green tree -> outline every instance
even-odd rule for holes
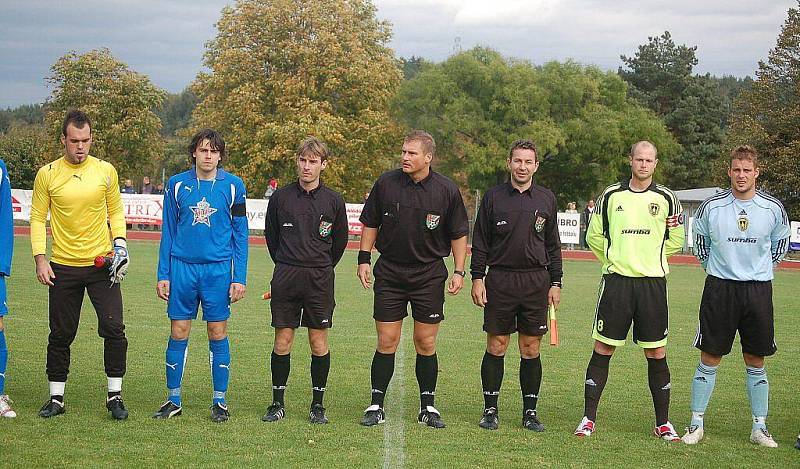
[[[683,149],[671,162],[667,181],[675,190],[709,185],[712,164],[719,154],[724,137],[723,126],[726,116],[725,102],[719,90],[719,82],[708,75],[698,76],[692,74],[693,68],[698,63],[695,53],[698,48],[676,45],[668,31],[658,37],[649,37],[647,43],[639,46],[634,57],[620,56],[626,68],[619,68],[619,75],[630,84],[629,95],[644,104],[662,118]]]
[[[752,88],[741,93],[735,104],[731,119],[730,130],[726,146],[730,148],[742,144],[748,144],[757,148],[762,157],[759,181],[761,186],[782,200],[791,218],[795,220],[800,219],[800,115],[800,19],[800,9],[791,8],[774,47],[769,53],[768,60],[760,62]],[[727,165],[727,157],[720,157],[720,164],[716,172],[719,176]],[[720,184],[729,184],[724,179],[720,179]]]
[[[404,80],[408,80],[414,78],[422,69],[433,64],[422,57],[418,57],[413,55],[407,59],[403,57],[399,58]]]
[[[5,132],[0,134],[0,157],[6,162],[12,187],[18,189],[32,189],[34,180],[38,169],[45,164],[52,157],[50,141],[46,130],[42,124],[34,125],[27,125],[17,124],[12,126]]]
[[[151,167],[161,156],[163,149],[163,141],[160,135],[161,121],[154,111],[160,106],[165,93],[152,84],[148,78],[129,69],[127,65],[116,59],[108,49],[100,49],[81,54],[71,52],[58,59],[51,69],[51,73],[46,79],[53,89],[46,106],[45,124],[51,131],[54,154],[61,154],[60,134],[62,122],[66,112],[71,109],[81,109],[92,118],[93,144],[90,154],[113,163],[122,178],[137,175]]]
[[[604,72],[572,62],[551,62],[541,66],[534,66],[528,62],[507,59],[491,49],[476,48],[453,56],[443,63],[424,68],[414,79],[404,82],[394,106],[398,119],[409,127],[423,128],[431,132],[437,140],[436,169],[454,178],[463,186],[483,190],[508,178],[506,160],[508,148],[515,139],[530,138],[537,142],[541,164],[536,180],[554,191],[562,204],[570,200],[584,200],[595,195],[606,185],[630,174],[626,157],[629,146],[637,140],[646,139],[655,142],[665,166],[679,148],[660,120],[651,112],[626,97],[626,83],[613,72]]]
[[[192,129],[211,127],[223,132],[230,149],[228,166],[244,175],[248,190],[256,194],[262,194],[269,178],[275,176],[285,181],[295,178],[294,149],[307,135],[315,135],[327,143],[333,153],[324,176],[325,183],[343,192],[347,200],[359,200],[378,174],[392,165],[399,148],[399,128],[390,118],[388,106],[402,79],[398,64],[387,44],[391,35],[388,23],[377,20],[375,7],[369,0],[321,0],[313,2],[298,2],[294,0],[241,0],[224,9],[217,24],[218,34],[207,45],[204,62],[209,71],[198,76],[193,88],[201,100],[193,115]]]
[[[42,104],[30,104],[19,106],[15,108],[9,108],[5,110],[0,110],[0,132],[6,132],[13,124],[42,124],[44,120],[44,112]]]
[[[188,127],[191,121],[191,115],[198,103],[198,98],[189,87],[178,94],[167,94],[163,102],[162,106],[158,109],[157,114],[161,120],[162,124],[161,134],[166,137],[174,136],[180,131]]]

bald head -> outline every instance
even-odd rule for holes
[[[634,143],[631,147],[629,156],[633,157],[638,152],[645,151],[652,152],[653,156],[657,156],[657,150],[654,144],[649,141],[644,140]]]

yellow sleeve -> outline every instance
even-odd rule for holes
[[[46,166],[39,169],[35,178],[32,196],[32,202],[30,214],[31,243],[33,256],[42,254],[46,254],[46,244],[47,240],[46,231],[46,221],[50,205],[49,182],[49,172]]]
[[[118,173],[112,164],[106,162],[109,183],[106,192],[106,200],[109,219],[111,229],[112,239],[121,238],[126,238],[126,226],[124,216],[124,210],[121,197],[121,192],[119,188]]]
[[[683,220],[683,212],[681,204],[675,196],[675,211],[672,215],[678,215],[680,222],[676,227],[668,228],[669,236],[665,243],[664,251],[666,257],[668,257],[681,252],[683,249],[685,238],[685,230]]]
[[[591,216],[586,235],[586,243],[598,259],[605,263],[606,259],[606,239],[603,233],[602,214],[603,207],[598,203],[595,213]]]

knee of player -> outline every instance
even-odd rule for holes
[[[319,340],[320,341],[310,342],[311,353],[316,356],[325,356],[328,352],[328,346],[327,341],[323,341]]]
[[[54,346],[61,347],[68,347],[73,341],[75,337],[75,334],[68,335],[62,334],[55,334],[51,333],[48,340],[49,344]]]
[[[379,352],[384,353],[395,353],[397,348],[399,344],[400,336],[379,334],[377,348]],[[415,343],[416,346],[416,340]]]
[[[537,358],[540,354],[540,340],[531,340],[529,341],[520,341],[519,347],[521,356],[527,359]]]
[[[658,347],[656,348],[648,349],[644,349],[644,353],[647,358],[660,360],[666,358],[666,351],[665,347]]]
[[[273,350],[276,354],[281,355],[285,355],[291,352],[291,350],[293,343],[293,336],[282,335],[280,334],[276,334],[273,346]]]
[[[497,356],[503,356],[506,352],[509,342],[509,336],[492,336],[490,335],[487,339],[487,352],[492,355]]]
[[[436,341],[435,337],[415,337],[414,340],[415,347],[417,352],[424,355],[430,355],[435,353],[436,345]]]

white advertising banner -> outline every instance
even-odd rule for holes
[[[246,199],[246,213],[248,221],[248,228],[251,230],[265,230],[265,221],[268,202],[266,199]]]
[[[30,212],[32,197],[32,190],[11,189],[11,191],[13,219],[18,220],[23,220],[28,221],[30,218]]]
[[[359,219],[363,209],[364,204],[351,204],[347,203],[346,208],[349,232],[350,235],[356,235],[360,236],[362,231],[363,226]]]
[[[163,205],[163,195],[137,194],[121,194],[125,219],[128,224],[142,224],[161,225],[162,221]]]
[[[163,212],[163,196],[146,194],[121,194],[126,224],[140,224],[161,225]],[[246,211],[248,222],[249,230],[264,230],[268,199],[246,199]],[[14,219],[29,221],[32,198],[32,190],[12,189],[12,207]],[[362,226],[358,220],[364,204],[346,204],[349,232],[354,235],[360,235]]]
[[[800,250],[800,222],[796,221],[792,221],[790,225],[791,229],[790,245],[790,249],[795,250]]]
[[[559,212],[557,215],[558,228],[560,237],[561,244],[579,244],[580,240],[580,223],[581,213],[563,213]]]

